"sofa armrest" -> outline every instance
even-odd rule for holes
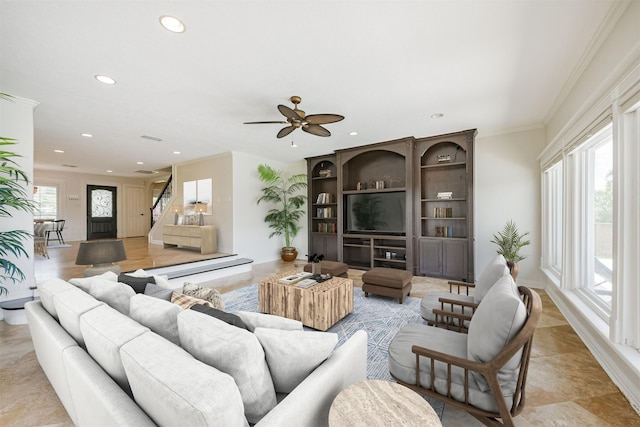
[[[328,425],[328,415],[331,404],[340,391],[352,384],[366,379],[367,353],[367,334],[363,329],[353,335],[319,366],[272,410],[255,425],[255,427],[277,427],[289,425],[324,426]]]

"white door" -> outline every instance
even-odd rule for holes
[[[150,228],[149,207],[145,195],[144,187],[132,186],[126,186],[125,193],[126,206],[125,210],[126,214],[126,237],[134,237],[145,236]]]

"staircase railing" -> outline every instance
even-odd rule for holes
[[[164,209],[168,207],[168,204],[172,196],[172,174],[168,179],[165,185],[159,195],[153,206],[150,208],[151,212],[150,218],[151,220],[151,229],[154,225],[163,213]]]

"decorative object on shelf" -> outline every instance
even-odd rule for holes
[[[198,212],[199,216],[198,217],[198,225],[200,226],[204,226],[204,216],[203,212],[206,212],[208,208],[208,205],[204,203],[196,203],[194,207],[195,212]]]
[[[81,242],[75,264],[78,265],[93,265],[84,270],[84,277],[98,275],[110,271],[120,275],[121,270],[120,266],[112,262],[126,260],[127,258],[122,240],[98,240],[94,241]]]
[[[174,225],[178,225],[179,215],[179,214],[183,212],[183,205],[172,205],[171,207],[171,211],[174,212]]]
[[[378,189],[384,189],[385,187],[385,181],[381,180],[377,180],[376,182],[375,180],[375,188]]]
[[[438,192],[437,194],[437,198],[440,199],[445,200],[452,199],[452,192]]]
[[[278,105],[277,107],[281,114],[288,119],[285,121],[272,121],[246,122],[243,124],[270,124],[277,123],[290,125],[278,131],[277,138],[282,138],[288,135],[296,129],[300,128],[304,131],[313,135],[325,137],[331,136],[331,133],[325,128],[319,125],[333,123],[343,120],[344,116],[333,114],[322,114],[306,115],[305,111],[299,110],[298,105],[301,101],[301,97],[297,96],[293,96],[289,99],[294,105],[294,110],[284,105]]]
[[[5,151],[3,147],[0,151],[0,218],[12,217],[11,209],[21,210],[25,212],[33,212],[34,204],[25,187],[29,185],[30,181],[26,173],[20,169],[14,159],[22,156],[14,152]],[[29,256],[22,242],[31,238],[31,233],[25,230],[2,230],[0,234],[0,295],[8,294],[8,289],[1,285],[10,281],[14,283],[23,281],[26,277],[20,268],[9,259],[10,255],[18,258],[22,256]],[[0,136],[0,146],[14,145],[18,142],[14,139]],[[0,100],[11,100],[11,96],[0,92]]]
[[[308,262],[311,263],[312,269],[312,277],[320,276],[321,272],[321,267],[320,260],[321,262],[323,258],[324,260],[324,255],[314,253],[314,254],[308,257]]]
[[[440,163],[446,163],[451,162],[451,158],[450,154],[440,154],[442,155],[437,155],[437,162]]]
[[[332,174],[330,169],[323,169],[325,170],[320,170],[318,173],[320,177],[325,177],[323,178],[331,177]]]
[[[491,243],[495,243],[499,248],[497,251],[498,254],[502,254],[506,260],[515,263],[525,259],[526,257],[520,254],[520,250],[524,247],[530,244],[530,241],[525,239],[529,232],[520,233],[515,222],[513,220],[509,220],[498,234],[494,234]]]
[[[273,230],[269,237],[284,235],[285,244],[281,252],[281,259],[286,262],[294,261],[298,254],[296,248],[291,246],[291,241],[297,234],[301,228],[299,222],[305,212],[301,208],[306,200],[306,195],[299,192],[307,188],[307,174],[295,174],[285,179],[282,171],[278,171],[267,165],[263,164],[258,166],[259,179],[266,185],[261,189],[262,195],[256,203],[265,202],[275,206],[268,211],[265,221]]]
[[[356,190],[360,191],[361,190],[366,190],[367,188],[367,182],[362,181],[358,181],[356,185]]]

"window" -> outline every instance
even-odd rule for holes
[[[57,219],[57,187],[53,186],[34,186],[34,203],[35,201],[34,219]]]
[[[584,238],[580,256],[581,260],[581,280],[580,287],[598,304],[604,304],[609,310],[611,306],[613,287],[613,193],[613,152],[612,127],[610,124],[587,139],[578,149],[578,158],[580,162],[581,180],[576,180],[579,186],[582,201],[581,226],[581,233]]]
[[[545,234],[544,239],[544,267],[554,276],[558,279],[558,284],[562,272],[563,236],[563,170],[562,161],[559,161],[543,172],[543,191],[544,215],[543,220],[545,225],[543,228]]]

